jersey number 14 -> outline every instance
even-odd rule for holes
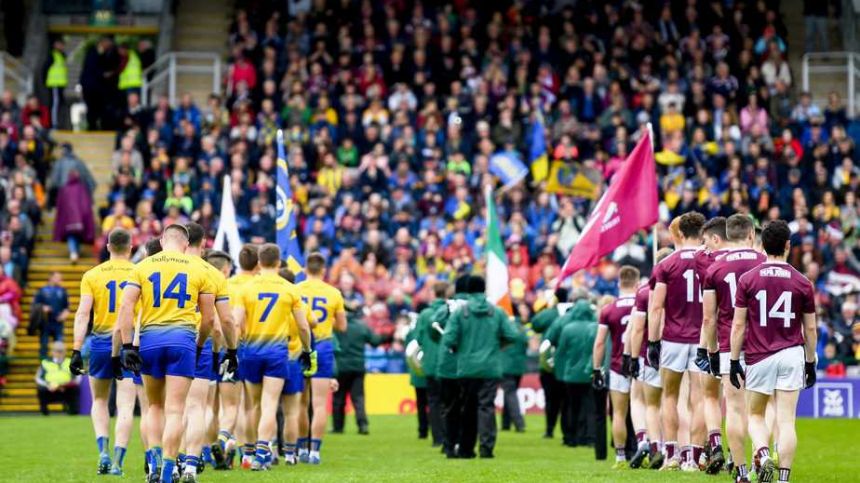
[[[181,309],[185,308],[186,303],[190,301],[191,297],[188,293],[187,287],[188,285],[188,277],[186,273],[177,273],[174,277],[168,284],[164,291],[162,292],[161,272],[154,272],[147,279],[152,283],[153,295],[153,307],[157,308],[161,306],[162,299],[172,299],[177,301],[177,307]]]
[[[759,325],[766,328],[768,318],[775,319],[783,319],[783,327],[787,328],[790,327],[791,320],[796,317],[792,310],[792,293],[789,291],[783,291],[779,296],[773,306],[768,310],[767,291],[763,290],[759,290],[755,296],[759,303]]]

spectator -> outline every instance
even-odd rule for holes
[[[40,412],[45,416],[49,415],[48,404],[60,402],[64,404],[66,411],[69,415],[78,414],[80,376],[73,376],[69,369],[70,359],[66,357],[65,347],[62,341],[53,342],[51,350],[51,357],[42,359],[35,378],[40,408]]]
[[[42,313],[42,326],[40,332],[40,358],[47,357],[48,346],[49,342],[62,341],[64,336],[63,325],[70,314],[68,294],[63,286],[62,273],[53,271],[46,285],[40,288],[33,300],[33,304],[38,305]]]
[[[90,194],[76,170],[70,170],[67,183],[58,191],[58,200],[63,200],[57,207],[56,219],[53,232],[54,241],[65,241],[68,245],[70,262],[76,263],[79,257],[80,243],[90,244],[94,241],[95,233],[95,228]]]

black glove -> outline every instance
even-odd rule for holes
[[[601,370],[595,369],[592,375],[592,388],[599,391],[605,389],[605,383],[604,376]]]
[[[239,361],[238,363],[237,350],[235,349],[227,349],[222,363],[220,369],[220,374],[223,375],[227,373],[235,375],[238,369]]]
[[[84,364],[80,350],[73,350],[70,362],[70,371],[73,375],[78,376],[84,374]]]
[[[816,383],[817,379],[816,365],[815,362],[805,362],[805,389],[809,389]]]
[[[743,368],[741,365],[739,360],[730,360],[730,381],[733,386],[737,389],[741,389],[741,380],[745,380],[745,373]]]
[[[204,347],[202,346],[196,346],[195,361],[195,367],[197,362],[199,360],[202,353]]]
[[[638,357],[632,357],[630,363],[629,369],[629,373],[632,378],[638,378],[640,374],[640,363]]]
[[[632,359],[630,354],[622,354],[622,359],[621,374],[626,377],[630,377],[630,367]]]
[[[695,364],[702,372],[706,373],[710,373],[710,365],[709,361],[708,352],[706,348],[698,347],[696,353]]]
[[[649,341],[647,351],[647,361],[649,365],[653,368],[658,369],[660,364],[661,352],[661,341]]]
[[[111,367],[114,379],[120,381],[124,379],[124,373],[122,365],[121,356],[111,356]]]
[[[120,356],[121,358],[122,367],[127,370],[131,371],[135,373],[139,373],[142,365],[142,361],[140,356],[138,347],[137,347],[130,343],[123,345]]]
[[[720,352],[709,352],[710,368],[712,376],[719,378],[721,376],[720,371]]]
[[[221,374],[221,370],[222,360],[220,356],[220,354],[216,353],[215,354],[213,350],[212,365],[212,369],[214,373],[219,375]]]

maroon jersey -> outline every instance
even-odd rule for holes
[[[738,281],[742,275],[766,261],[766,256],[750,248],[741,248],[715,251],[715,258],[702,281],[703,291],[714,291],[717,303],[717,335],[720,352],[730,352],[730,336],[733,319],[735,297]]]
[[[607,326],[609,331],[612,345],[611,350],[611,355],[610,370],[621,373],[623,350],[623,335],[626,329],[633,308],[635,304],[635,295],[628,295],[620,297],[602,309],[599,318],[599,323]]]
[[[635,304],[633,311],[643,314],[646,318],[646,320],[640,353],[640,357],[647,357],[648,328],[647,317],[650,292],[649,283],[643,283],[636,292],[635,300]],[[631,354],[635,349],[636,348],[631,348]]]
[[[674,252],[654,267],[653,275],[654,283],[652,287],[659,283],[664,283],[666,287],[665,312],[662,339],[668,341],[677,343],[698,344],[701,330],[702,310],[700,281],[696,273],[696,261],[698,248],[682,248]]]
[[[743,348],[746,362],[751,365],[783,349],[803,344],[803,314],[815,313],[815,299],[812,285],[805,276],[785,262],[766,262],[739,277],[735,307],[748,309],[746,334]]]
[[[694,269],[699,279],[700,283],[703,283],[707,271],[721,250],[712,251],[703,247],[696,252],[695,261],[695,267]]]

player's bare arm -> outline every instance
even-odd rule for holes
[[[731,355],[731,360],[739,360],[743,344],[747,321],[747,308],[736,307],[734,312],[734,316],[732,326],[730,339]]]
[[[815,313],[805,313],[803,316],[804,344],[805,346],[806,362],[809,363],[815,362],[816,356],[816,351],[818,339],[817,320]]]
[[[699,346],[705,348],[710,352],[718,352],[717,335],[717,309],[716,292],[713,290],[705,290],[703,293],[703,309],[702,330],[701,332]]]
[[[86,337],[87,330],[89,322],[89,317],[93,304],[93,295],[85,294],[80,297],[78,308],[75,315],[74,324],[74,329],[73,350],[80,350]]]
[[[338,332],[345,332],[347,327],[347,321],[346,314],[344,310],[340,310],[335,314],[335,318],[333,326],[333,329]]]
[[[123,291],[122,301],[118,313],[116,325],[116,330],[120,331],[122,344],[128,344],[132,343],[134,319],[134,308],[140,297],[140,288],[129,283]]]
[[[201,320],[198,332],[197,346],[202,347],[212,331],[215,312],[214,302],[215,300],[215,294],[201,293],[198,298],[198,303],[201,315]]]
[[[663,310],[664,312],[667,289],[665,283],[657,282],[653,291],[649,304],[648,316],[649,320],[656,321],[662,320]],[[650,324],[648,328],[648,340],[652,342],[660,341],[662,329],[661,324]]]
[[[307,351],[311,350],[311,330],[307,319],[305,315],[304,307],[301,306],[293,309],[293,315],[299,330],[299,334],[302,344],[303,350]]]
[[[224,338],[225,344],[228,349],[236,349],[238,338],[238,329],[236,324],[228,301],[223,300],[216,303],[215,307],[218,317],[216,318],[216,322],[220,326],[220,330]]]

